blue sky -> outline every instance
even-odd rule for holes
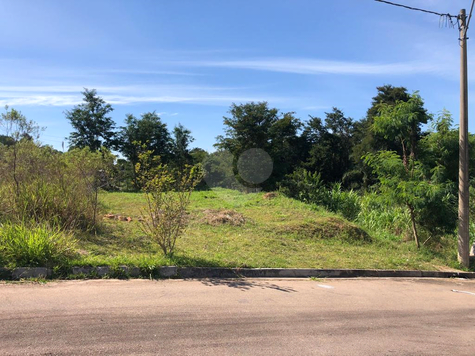
[[[222,122],[231,104],[252,101],[265,101],[284,112],[293,111],[304,121],[310,115],[323,117],[334,105],[358,121],[365,115],[378,86],[385,84],[408,87],[409,91],[419,90],[428,110],[435,114],[444,108],[450,110],[457,123],[459,112],[459,47],[457,30],[443,26],[437,16],[407,10],[368,0],[135,0],[67,0],[0,0],[0,106],[9,105],[45,127],[41,140],[58,148],[72,130],[63,113],[81,102],[81,88],[93,88],[114,107],[113,120],[121,127],[128,112],[136,115],[155,110],[171,129],[179,122],[191,130],[196,140],[193,145],[211,151],[217,135],[223,132]],[[471,0],[399,0],[404,4],[456,15],[461,8],[470,9]],[[473,87],[474,69],[472,43],[469,39],[469,88]],[[475,104],[474,95],[469,94],[471,108]],[[475,125],[470,119],[469,130],[474,133]]]

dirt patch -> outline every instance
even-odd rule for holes
[[[331,218],[318,219],[314,221],[301,223],[296,225],[286,226],[283,230],[288,233],[296,233],[299,237],[311,239],[337,239],[349,242],[361,242],[366,243],[372,241],[371,236],[365,231],[356,225],[342,219],[330,217]]]
[[[109,213],[110,214],[105,214],[103,217],[104,220],[115,220],[127,222],[130,222],[134,220],[139,221],[144,221],[144,218],[140,216],[138,217],[134,217],[117,214]]]
[[[202,213],[204,213],[204,222],[210,225],[216,226],[221,225],[226,225],[224,224],[235,226],[240,226],[246,224],[246,219],[243,214],[233,210],[206,210]]]
[[[276,198],[278,195],[278,193],[276,192],[269,192],[263,195],[263,199],[266,199],[267,200]]]

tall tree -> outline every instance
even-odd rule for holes
[[[65,112],[66,117],[70,122],[74,130],[69,136],[70,148],[81,148],[88,147],[93,151],[100,150],[102,146],[111,149],[115,144],[115,135],[114,131],[115,125],[112,119],[108,114],[113,111],[111,105],[106,103],[97,93],[95,89],[86,89],[82,92],[83,96],[83,103],[76,106],[71,110]]]
[[[297,133],[301,125],[300,121],[290,113],[279,114],[279,110],[268,106],[267,102],[249,103],[239,105],[232,104],[230,111],[231,117],[224,117],[225,135],[217,137],[216,148],[229,151],[234,156],[234,172],[238,172],[238,162],[243,153],[247,151],[251,157],[244,158],[250,162],[241,166],[249,174],[257,160],[263,163],[262,158],[268,163],[269,155],[274,165],[263,167],[259,165],[254,167],[258,177],[265,177],[268,168],[272,171],[271,177],[263,183],[257,183],[265,189],[273,189],[284,175],[291,172],[296,163],[295,152],[299,148],[296,144],[298,140]],[[244,179],[238,177],[241,183],[250,186],[255,186]],[[253,151],[250,149],[258,149]]]
[[[302,122],[294,116],[294,113],[290,112],[288,113],[284,113],[272,126],[269,133],[271,141],[271,146],[270,155],[273,161],[273,172],[269,182],[272,186],[276,186],[284,177],[286,175],[292,172],[298,165],[302,149],[302,141],[299,135],[302,126]]]
[[[279,119],[278,110],[274,108],[269,108],[267,102],[261,102],[257,103],[252,102],[244,104],[238,105],[232,103],[229,113],[232,117],[224,117],[225,132],[225,136],[218,136],[216,146],[217,148],[229,150],[235,156],[240,154],[244,151],[251,148],[258,148],[265,151],[269,150],[271,143],[270,135],[269,133],[271,128]]]
[[[190,154],[190,150],[189,145],[195,140],[191,135],[191,131],[185,128],[182,124],[178,124],[174,129],[173,132],[172,149],[174,165],[179,168],[184,168],[188,164],[192,164],[193,159]]]
[[[193,165],[201,163],[203,163],[205,160],[209,155],[209,153],[205,150],[201,148],[196,147],[190,150],[190,154],[192,158],[192,163]]]
[[[151,155],[155,157],[159,156],[162,163],[168,163],[171,157],[172,143],[169,131],[166,124],[162,122],[156,112],[149,112],[141,115],[141,119],[137,119],[133,114],[128,114],[125,120],[126,126],[120,128],[116,148],[129,160],[133,167],[138,163],[140,153],[144,151],[151,151]]]
[[[362,157],[369,153],[374,153],[383,150],[395,151],[402,154],[400,143],[386,138],[381,134],[371,129],[374,122],[375,117],[379,116],[381,110],[383,106],[393,106],[399,101],[407,102],[411,96],[405,87],[395,87],[391,85],[377,86],[377,95],[373,97],[371,106],[368,110],[365,119],[355,123],[354,145],[351,156],[355,167],[355,171],[359,171],[363,177],[362,184],[366,187],[376,182],[375,178],[370,167],[365,162]]]
[[[350,156],[353,143],[354,125],[353,120],[345,116],[342,111],[334,107],[332,112],[327,113],[324,124],[321,119],[317,117],[313,117],[307,122],[302,136],[308,153],[303,166],[313,172],[320,172],[323,182],[338,182],[342,180],[346,172],[350,169],[351,163]]]
[[[394,105],[386,104],[381,104],[380,109],[380,114],[374,118],[372,128],[373,132],[382,136],[389,141],[400,144],[400,150],[404,165],[407,167],[409,159],[416,160],[417,145],[421,135],[421,124],[426,124],[430,118],[423,106],[423,100],[416,91],[407,101],[397,101]]]
[[[366,155],[366,161],[374,170],[379,180],[380,191],[388,197],[393,203],[405,205],[409,213],[414,238],[418,247],[420,246],[418,225],[425,225],[423,217],[428,217],[443,209],[443,205],[450,200],[448,187],[444,182],[440,183],[435,180],[427,178],[427,170],[417,158],[418,146],[418,141],[421,135],[421,125],[427,123],[430,118],[423,106],[423,101],[416,91],[407,101],[397,101],[394,105],[382,104],[379,115],[375,117],[372,127],[373,132],[381,135],[391,142],[399,142],[401,155],[394,151],[384,150]],[[444,209],[445,214],[449,214],[450,209]],[[432,225],[440,223],[431,221]],[[433,200],[434,197],[441,198]]]

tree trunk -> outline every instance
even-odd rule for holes
[[[408,161],[406,147],[403,140],[401,139],[402,148],[403,152],[403,158],[402,156],[403,162],[403,164],[406,171],[407,173],[409,170],[408,165]]]
[[[20,192],[20,184],[17,175],[17,143],[15,142],[13,146],[13,153],[14,157],[13,162],[13,177],[15,185],[15,190],[17,200],[18,199]]]
[[[412,225],[413,235],[418,249],[420,246],[418,234],[416,226],[414,211],[413,207],[409,204],[407,205],[410,212],[411,223]]]

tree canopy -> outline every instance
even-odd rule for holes
[[[70,135],[68,140],[71,148],[82,148],[89,147],[90,150],[97,151],[103,146],[109,149],[114,147],[115,141],[114,122],[108,114],[113,111],[112,105],[106,103],[102,98],[98,96],[95,89],[86,89],[82,92],[83,96],[83,103],[76,106],[69,111],[64,112],[74,130]]]

